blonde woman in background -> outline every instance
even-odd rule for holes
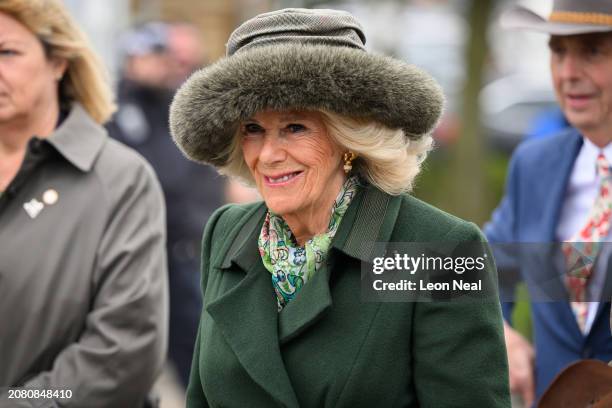
[[[41,402],[64,407],[142,407],[148,405],[147,396],[164,360],[167,330],[167,304],[164,207],[159,185],[149,166],[131,150],[109,139],[101,126],[115,109],[102,67],[84,37],[59,0],[2,0],[0,4],[0,209],[0,338],[0,407],[37,407]]]

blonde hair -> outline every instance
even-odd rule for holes
[[[429,134],[416,139],[410,139],[402,129],[392,129],[378,122],[367,119],[350,117],[326,111],[319,111],[329,135],[339,147],[341,151],[352,151],[358,156],[353,162],[352,174],[356,174],[369,183],[390,195],[397,195],[411,191],[416,177],[420,172],[422,164],[433,147],[433,139]],[[234,135],[232,142],[227,151],[220,154],[228,156],[227,164],[218,169],[220,173],[237,178],[246,183],[252,185],[253,181],[250,171],[244,160],[241,147],[239,129]]]
[[[65,8],[59,0],[0,0],[0,11],[10,16],[19,22],[32,32],[41,42],[48,58],[58,58],[67,60],[67,69],[60,83],[60,103],[64,105],[74,101],[79,102],[95,121],[101,124],[107,121],[115,109],[112,93],[107,74],[102,63],[94,52],[85,35],[78,27]]]

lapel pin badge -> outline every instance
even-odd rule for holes
[[[44,207],[43,203],[34,198],[30,200],[30,201],[23,204],[23,207],[29,216],[33,219],[37,217]]]
[[[52,205],[56,203],[59,199],[59,195],[57,191],[53,189],[49,189],[44,192],[44,193],[42,197],[43,202],[48,205]]]
[[[23,207],[27,213],[31,217],[29,218],[35,219],[40,213],[44,209],[45,205],[51,205],[55,204],[59,200],[59,196],[58,192],[54,189],[47,189],[43,194],[42,198],[42,202],[36,199],[37,198],[32,198],[30,201],[23,204]]]

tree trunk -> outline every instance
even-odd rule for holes
[[[472,0],[468,6],[468,23],[470,27],[469,38],[465,48],[466,76],[462,99],[462,106],[460,110],[461,129],[460,136],[452,149],[446,185],[449,199],[448,208],[455,214],[461,217],[480,224],[488,218],[489,203],[491,199],[485,172],[486,140],[482,132],[478,95],[482,87],[485,65],[488,54],[487,29],[490,17],[494,4],[494,0]]]

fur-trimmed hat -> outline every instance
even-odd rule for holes
[[[395,129],[403,129],[409,139],[418,139],[432,130],[441,115],[444,98],[439,85],[427,74],[413,66],[392,58],[365,52],[365,37],[358,21],[350,13],[333,10],[285,9],[260,15],[244,23],[233,32],[227,44],[227,56],[212,65],[197,72],[178,90],[171,107],[170,126],[174,140],[186,156],[196,161],[222,166],[227,163],[230,145],[240,122],[263,110],[325,110],[348,116],[368,118]]]

